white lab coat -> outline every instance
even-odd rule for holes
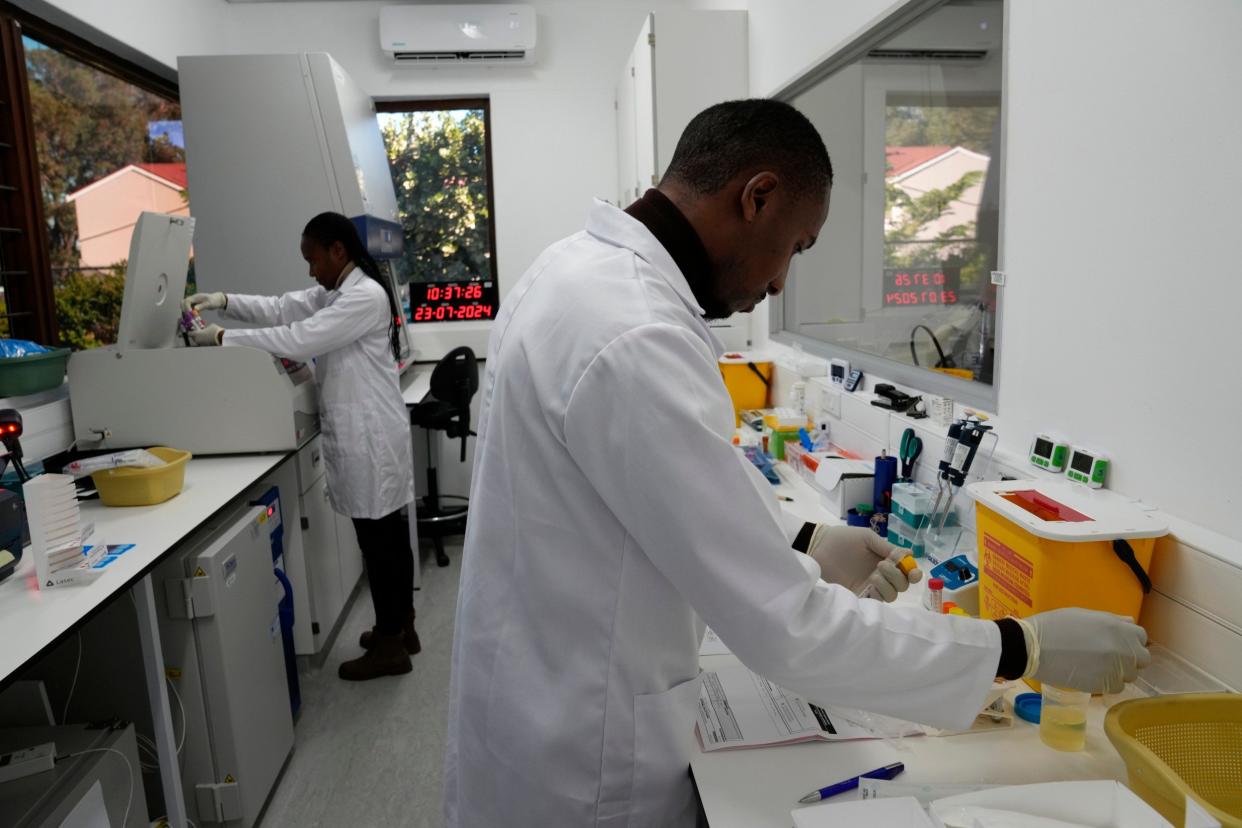
[[[334,291],[317,286],[277,297],[229,294],[224,316],[271,327],[226,330],[221,344],[250,346],[305,363],[314,358],[327,486],[333,508],[344,516],[376,519],[392,513],[414,500],[413,465],[408,414],[401,395],[398,372],[389,341],[389,305],[383,287],[356,267]]]
[[[945,726],[966,726],[981,707],[999,661],[1000,643],[996,625],[860,599],[807,573],[777,515],[771,489],[730,444],[734,417],[717,363],[719,348],[681,271],[646,228],[617,208],[597,201],[584,231],[549,248],[511,291],[491,334],[455,629],[443,811],[448,826],[693,826],[693,797],[688,772],[699,691],[698,650],[705,620],[749,667],[794,692],[816,699]]]

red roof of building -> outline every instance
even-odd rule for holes
[[[953,148],[949,146],[888,146],[886,150],[886,177],[890,178],[898,176],[948,152]]]
[[[181,163],[144,163],[135,165],[143,170],[175,184],[181,189],[185,189],[189,186],[186,169],[186,163]]]

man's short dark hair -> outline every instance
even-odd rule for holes
[[[665,180],[674,180],[704,195],[718,192],[739,174],[750,169],[767,168],[792,184],[796,193],[823,195],[832,184],[833,172],[828,152],[819,133],[807,117],[789,104],[771,99],[747,99],[723,102],[708,108],[693,118],[681,135],[665,175]]]

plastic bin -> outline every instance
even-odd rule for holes
[[[756,359],[753,355],[741,353],[727,353],[718,360],[723,379],[734,406],[735,414],[735,425],[740,425],[739,412],[746,409],[762,409],[768,406],[769,388],[773,374],[773,363],[769,360]]]
[[[146,506],[164,502],[179,494],[183,487],[186,463],[192,456],[190,452],[164,447],[153,447],[148,450],[165,461],[166,465],[154,468],[117,468],[96,472],[91,475],[99,493],[101,502],[107,506]]]
[[[70,350],[66,348],[59,348],[48,352],[20,357],[0,358],[0,398],[5,398],[32,394],[58,387],[63,382]]]
[[[1082,607],[1138,618],[1145,593],[1150,590],[1149,567],[1156,538],[1167,533],[1167,523],[1107,490],[1091,490],[1066,481],[1035,481],[977,482],[965,488],[975,501],[980,578],[980,615],[990,620],[1011,615],[1021,617],[1063,607]]]
[[[818,467],[818,460],[802,446],[800,442],[795,441],[784,444],[785,461],[793,470],[809,483],[814,484],[814,469]]]
[[[1186,796],[1191,795],[1225,828],[1242,828],[1242,709],[1242,695],[1222,694],[1188,694],[1124,701],[1112,707],[1105,717],[1104,730],[1127,766],[1129,788],[1176,826],[1184,823]]]
[[[935,491],[923,484],[911,482],[893,484],[892,491],[891,512],[912,529],[920,528],[928,523],[932,506],[935,499]]]
[[[925,551],[925,544],[921,539],[916,546],[915,541],[918,530],[911,527],[901,520],[889,519],[887,526],[887,540],[895,546],[912,550],[912,554],[917,558],[923,558]]]

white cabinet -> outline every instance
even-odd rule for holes
[[[324,469],[320,438],[316,437],[267,477],[259,488],[280,487],[285,529],[285,569],[294,591],[294,641],[297,655],[314,655],[322,651],[339,622],[362,573],[363,563],[351,519],[335,512],[330,501]]]
[[[624,207],[656,183],[668,165],[682,131],[696,114],[715,103],[748,96],[747,19],[745,11],[693,11],[668,9],[647,15],[616,88],[618,149],[619,203]]]
[[[714,103],[748,97],[747,17],[745,11],[697,11],[669,9],[648,14],[620,76],[616,91],[618,154],[618,202],[623,208],[656,184],[667,168],[683,130],[694,116]],[[728,348],[746,348],[750,338],[750,321],[745,314],[711,324]]]
[[[312,482],[299,498],[302,514],[303,547],[311,589],[311,618],[315,652],[319,651],[331,633],[344,607],[347,595],[342,586],[340,575],[340,555],[336,516],[329,501],[326,478],[322,477]]]
[[[359,581],[363,571],[363,560],[356,533],[351,519],[338,513],[334,513],[335,517],[339,554],[339,574],[341,585],[344,595],[347,600]]]

